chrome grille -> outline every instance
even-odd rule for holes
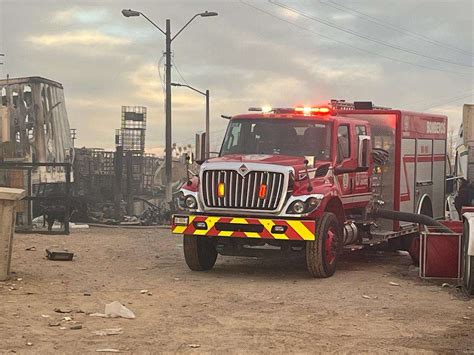
[[[202,194],[205,206],[212,208],[229,208],[259,210],[276,210],[282,197],[284,184],[284,174],[277,172],[251,171],[244,176],[233,170],[207,170],[203,171]],[[223,197],[218,197],[217,190],[219,183],[224,183],[225,187],[225,193]],[[262,184],[266,185],[266,194],[264,199],[259,198],[259,191]]]

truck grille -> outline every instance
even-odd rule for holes
[[[228,208],[258,210],[276,210],[282,197],[284,185],[284,174],[275,172],[250,171],[244,176],[233,170],[205,170],[203,174],[202,194],[205,206],[212,208]],[[219,183],[224,183],[225,189],[225,193],[223,197],[218,197],[217,191]],[[264,198],[259,198],[260,185],[266,185],[266,193]]]

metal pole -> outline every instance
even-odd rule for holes
[[[207,160],[208,159],[210,158],[210,125],[209,98],[209,90],[206,90],[206,95],[205,93],[206,99],[206,156],[205,154]]]
[[[168,18],[166,21],[166,65],[166,109],[165,132],[165,150],[166,148],[165,157],[165,164],[166,186],[166,201],[171,203],[172,199],[172,150],[171,113],[171,36],[170,21]]]

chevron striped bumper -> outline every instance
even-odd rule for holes
[[[220,237],[257,238],[287,240],[315,240],[315,221],[309,220],[290,220],[276,219],[254,218],[228,217],[193,215],[174,215],[172,218],[172,233],[178,234]]]

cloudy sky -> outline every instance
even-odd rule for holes
[[[331,98],[354,100],[371,100],[376,104],[390,107],[448,114],[451,127],[459,126],[463,103],[474,102],[474,37],[474,0],[316,0],[298,1],[276,0],[208,1],[190,0],[132,1],[0,0],[0,53],[5,53],[0,71],[0,77],[43,76],[60,82],[64,85],[70,124],[78,130],[78,146],[112,148],[114,143],[114,129],[120,126],[121,105],[142,105],[148,107],[147,150],[159,153],[164,145],[164,97],[162,88],[164,36],[143,18],[126,18],[121,15],[122,8],[138,9],[164,28],[166,18],[171,19],[172,31],[176,32],[194,14],[206,10],[219,12],[219,17],[197,18],[173,43],[173,81],[185,82],[201,90],[209,89],[211,93],[211,143],[218,146],[227,122],[219,115],[243,113],[248,107],[268,104],[278,107],[327,102]],[[173,140],[179,144],[192,143],[195,132],[204,129],[204,97],[184,88],[174,88],[173,93]]]

